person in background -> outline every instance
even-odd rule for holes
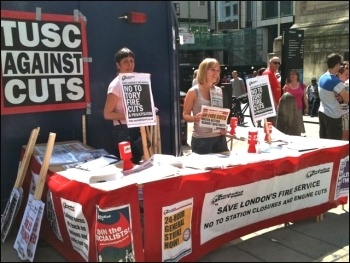
[[[230,82],[232,86],[232,97],[236,97],[237,98],[244,94],[246,94],[246,87],[243,79],[239,77],[239,75],[237,71],[235,70],[231,72],[233,77],[230,81]],[[238,98],[236,101],[237,112],[241,112],[241,102]]]
[[[311,80],[311,85],[308,86],[306,92],[309,104],[309,110],[308,114],[312,117],[314,117],[318,115],[318,111],[320,103],[320,99],[319,96],[317,79],[314,76]]]
[[[231,75],[227,75],[227,83],[231,83],[230,82],[232,78]]]
[[[193,75],[192,86],[194,86],[198,84],[197,76],[198,72],[198,69],[196,69],[195,71],[194,69]]]
[[[266,69],[267,68],[263,67],[259,69],[258,68],[257,75],[257,76],[261,76]]]
[[[300,113],[298,111],[295,96],[288,92],[285,92],[280,99],[279,104],[279,108],[277,113],[276,126],[277,129],[287,135],[300,136],[300,130],[298,126],[299,125],[295,125],[298,121],[300,117]]]
[[[226,139],[226,129],[223,129],[218,132],[213,132],[212,128],[202,127],[199,126],[199,122],[202,117],[201,109],[203,105],[211,106],[211,91],[221,92],[221,88],[216,86],[220,79],[220,64],[215,58],[206,58],[200,63],[197,77],[198,81],[198,85],[191,87],[188,91],[185,98],[183,110],[183,119],[188,122],[194,122],[191,143],[192,152],[199,154],[219,153],[228,151]]]
[[[349,140],[349,103],[344,103],[340,97],[341,96],[337,96],[338,101],[341,103],[342,115],[342,131],[343,129],[342,140],[350,141]],[[348,61],[344,61],[340,67],[337,74],[338,78],[344,83],[346,91],[349,92],[349,63]]]
[[[276,56],[274,56],[269,60],[269,64],[267,69],[261,74],[264,75],[268,75],[269,80],[273,97],[274,105],[275,103],[275,108],[277,111],[279,101],[281,96],[281,87],[276,76],[276,72],[277,73],[281,63],[280,62],[280,58]],[[269,117],[271,118],[267,118],[267,121],[273,123],[271,124],[275,126],[276,117]]]
[[[221,79],[221,83],[228,83],[227,79],[227,75],[223,75],[223,78]]]
[[[343,132],[342,129],[342,113],[341,106],[338,100],[342,101],[347,104],[349,103],[349,94],[345,87],[344,83],[336,76],[341,66],[342,60],[342,56],[336,53],[331,53],[333,54],[328,55],[326,60],[328,69],[319,79],[318,85],[319,85],[320,106],[319,111],[319,136],[320,138],[341,140]],[[337,101],[336,95],[338,95],[338,99]]]
[[[289,76],[285,85],[283,88],[283,92],[288,92],[292,94],[295,98],[296,99],[297,111],[297,119],[295,123],[296,129],[298,132],[298,136],[299,136],[303,133],[305,133],[305,130],[303,118],[303,102],[305,106],[304,112],[307,114],[308,112],[308,100],[306,94],[306,85],[300,82],[299,79],[300,78],[298,70],[294,69],[293,69],[291,70],[290,71]]]
[[[126,115],[123,102],[123,97],[122,86],[121,81],[119,77],[119,73],[130,73],[134,72],[135,64],[135,56],[133,52],[128,48],[124,47],[116,52],[115,56],[115,60],[117,69],[117,75],[112,81],[109,85],[105,104],[103,114],[105,120],[113,120],[113,131],[114,143],[116,151],[116,156],[120,157],[119,149],[118,144],[124,141],[129,141],[131,146],[132,154],[132,162],[137,165],[140,162],[143,155],[142,147],[138,147],[136,141],[140,141],[141,137],[140,128],[138,127],[128,128],[126,124]]]

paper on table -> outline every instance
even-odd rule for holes
[[[64,171],[58,172],[58,174],[70,180],[73,180],[84,183],[89,184],[99,183],[108,181],[112,181],[120,178],[123,176],[120,172],[120,168],[119,170],[115,165],[108,165],[92,171],[85,170],[73,168],[68,169]]]
[[[228,164],[229,155],[221,154],[208,154],[202,155],[194,153],[189,154],[191,155],[186,156],[186,158],[183,158],[183,166],[189,168],[200,169],[205,170],[218,169],[226,167]]]
[[[88,171],[92,171],[108,165],[116,163],[120,161],[121,160],[117,157],[113,155],[107,155],[84,163],[76,166],[75,168]]]

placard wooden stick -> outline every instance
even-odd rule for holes
[[[154,129],[152,141],[153,141],[153,149],[155,154],[156,154],[160,153],[158,151],[158,142],[157,138],[158,130],[158,125],[156,125],[155,127],[154,125],[153,131]]]
[[[84,113],[82,116],[82,134],[83,144],[85,144],[86,146],[87,142],[86,127],[86,116]]]
[[[157,135],[158,151],[156,151],[160,154],[162,153],[161,142],[160,124],[159,116],[157,114],[156,118],[157,124]]]
[[[152,134],[151,129],[152,129],[151,127],[153,126],[147,126],[146,128],[146,132],[148,140],[151,144],[149,148],[147,144],[147,146],[150,156],[153,156],[154,153],[152,143]]]
[[[268,125],[267,119],[265,117],[264,122],[264,127],[267,138],[267,141],[270,145],[271,143],[271,137]]]
[[[24,155],[22,159],[20,167],[18,171],[17,178],[15,183],[14,188],[18,188],[22,186],[31,158],[36,142],[40,129],[40,127],[36,127],[38,128],[33,129],[30,136]]]
[[[141,132],[141,136],[143,149],[143,155],[145,161],[146,159],[146,162],[149,158],[150,160],[150,155],[148,149],[147,142],[147,138],[145,126],[141,126],[140,128]]]
[[[42,195],[42,194],[46,181],[47,174],[54,145],[56,136],[56,133],[50,133],[49,136],[48,142],[46,148],[44,158],[42,163],[36,188],[34,194],[34,199],[36,200],[40,200]]]

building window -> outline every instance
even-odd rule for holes
[[[281,16],[289,16],[293,15],[293,10],[292,5],[293,7],[292,2],[294,1],[280,1],[280,8]]]
[[[277,18],[278,16],[278,1],[262,1],[262,19],[264,20],[268,19]],[[280,1],[280,15],[282,16],[280,17],[293,15],[293,10],[292,5],[293,1]]]
[[[246,1],[246,20],[248,21],[252,21],[252,4],[251,2],[253,1]]]
[[[275,18],[279,15],[277,15],[278,7],[278,1],[262,1],[262,19],[264,20],[268,19]]]
[[[231,15],[231,10],[230,6],[226,6],[225,9],[225,15],[226,17],[230,17]]]
[[[233,6],[233,15],[238,15],[238,6],[239,5],[235,4]]]

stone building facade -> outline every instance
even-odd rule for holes
[[[348,60],[349,44],[349,1],[295,1],[295,24],[290,28],[304,30],[304,76],[303,80],[305,84],[310,84],[312,76],[318,78],[327,70],[326,59],[327,55],[333,53],[338,53]],[[282,38],[280,37],[275,39],[274,48],[274,53],[280,56],[282,47]]]

